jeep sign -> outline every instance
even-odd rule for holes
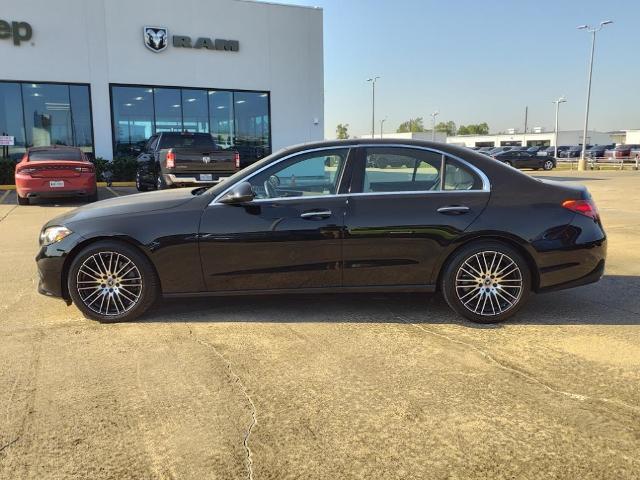
[[[22,41],[29,41],[32,37],[33,31],[31,25],[26,22],[21,22],[15,21],[9,22],[4,20],[0,20],[0,39],[6,39],[13,38],[13,45],[19,46]]]

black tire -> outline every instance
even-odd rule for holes
[[[549,171],[553,169],[554,167],[554,162],[551,160],[546,160],[543,164],[543,168],[545,171]]]
[[[531,274],[526,261],[518,251],[508,245],[495,241],[478,241],[463,247],[448,260],[441,276],[440,288],[447,303],[458,314],[475,323],[498,323],[506,320],[518,312],[525,304],[531,292]],[[480,269],[485,271],[478,272],[472,268],[476,260],[480,261],[484,252],[488,264],[494,252],[499,260],[496,268]],[[490,277],[490,272],[506,274],[504,279]],[[499,271],[507,265],[508,269],[518,268],[512,273]],[[469,270],[477,280],[470,280],[464,278],[475,278],[465,273]],[[486,304],[487,298],[490,302],[490,306]],[[515,290],[520,284],[520,291]],[[480,301],[485,301],[480,308]],[[475,298],[479,298],[476,306]]]
[[[142,183],[139,175],[136,175],[136,179],[135,181],[136,185],[136,189],[140,192],[144,192],[148,191],[148,187]]]
[[[94,243],[87,246],[75,257],[69,269],[67,281],[68,291],[73,302],[86,318],[105,323],[113,323],[133,320],[143,314],[156,300],[160,290],[158,278],[150,261],[145,255],[135,248],[122,242],[108,240]],[[113,277],[114,283],[107,283],[106,275],[98,281],[87,280],[86,272],[103,273],[110,270],[117,275],[121,274],[126,271],[121,277]],[[129,286],[128,292],[136,301],[117,293],[118,287],[122,288],[120,283],[115,283],[116,278],[120,278],[120,282]],[[96,268],[95,258],[104,260],[103,268]],[[140,286],[136,288],[134,282],[140,273]],[[128,270],[133,266],[137,268],[132,273]],[[107,302],[105,312],[104,307],[103,297]],[[116,305],[110,309],[110,301]],[[109,260],[109,253],[114,255]],[[96,298],[101,300],[91,303]],[[120,299],[120,305],[115,301]],[[86,291],[79,290],[79,286]],[[101,257],[95,256],[102,253]],[[132,262],[128,265],[125,261]]]
[[[511,161],[504,161],[504,164],[508,166],[511,166],[512,168],[513,165]]]
[[[22,206],[29,205],[30,203],[30,199],[26,197],[21,197],[16,191],[17,204]]]

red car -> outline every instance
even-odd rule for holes
[[[95,168],[79,148],[63,146],[50,146],[46,147],[35,147],[28,149],[20,162],[16,165],[15,178],[18,205],[28,205],[31,198],[70,197],[82,197],[90,202],[97,201],[97,189]]]

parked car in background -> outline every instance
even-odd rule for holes
[[[604,158],[606,151],[614,148],[614,145],[594,145],[586,151],[586,156],[593,159],[600,158]]]
[[[630,151],[630,157],[634,159],[639,159],[640,161],[640,145],[634,145],[630,146],[632,147]]]
[[[537,151],[537,155],[542,156],[549,156],[553,157],[555,153],[555,148],[554,146],[550,146],[545,149],[538,152]],[[558,147],[557,146],[558,156],[560,156],[560,152],[567,150],[572,147],[569,146],[563,145]]]
[[[558,152],[558,157],[561,158],[579,158],[581,155],[582,149],[582,145],[573,145],[575,146],[570,146],[568,149],[564,150]],[[586,146],[587,149],[591,148],[591,144]]]
[[[211,185],[235,173],[240,167],[240,160],[238,151],[221,148],[209,133],[173,132],[164,132],[151,136],[138,158],[138,167],[136,175],[136,186],[139,191],[194,185]]]
[[[631,155],[631,151],[634,146],[635,145],[628,144],[624,145],[618,145],[614,148],[605,151],[605,157],[614,159],[625,158],[629,158]]]
[[[498,153],[492,156],[497,160],[516,168],[530,168],[537,170],[541,168],[545,170],[552,170],[556,165],[555,158],[543,157],[525,151],[515,150],[511,150]]]
[[[491,149],[487,152],[490,156],[492,156],[499,153],[511,150],[515,147],[509,146],[498,146],[500,147],[495,147]]]
[[[37,147],[29,148],[15,168],[15,181],[18,205],[28,205],[31,199],[40,198],[79,197],[91,202],[97,201],[97,188],[95,167],[78,147],[55,146]]]
[[[538,152],[546,149],[548,147],[544,146],[531,146],[526,149],[526,151],[533,154],[537,154]]]
[[[392,139],[319,142],[285,149],[237,173],[230,179],[210,188],[182,189],[110,199],[66,213],[47,222],[41,232],[37,266],[40,273],[38,292],[74,303],[86,317],[103,322],[129,321],[144,313],[159,297],[214,296],[264,294],[312,294],[346,292],[441,292],[452,309],[469,320],[482,323],[503,322],[521,309],[532,292],[545,292],[598,282],[605,270],[606,236],[595,205],[585,186],[533,178],[465,148],[439,143]],[[371,168],[372,156],[405,156],[410,171]]]

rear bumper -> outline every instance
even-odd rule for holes
[[[235,172],[193,172],[176,174],[174,173],[170,173],[162,174],[167,185],[183,186],[192,185],[209,185],[217,183],[229,177],[235,173]],[[211,180],[201,180],[201,175],[211,175]]]
[[[554,240],[547,239],[532,243],[537,250],[537,258],[539,282],[537,292],[545,292],[570,288],[598,281],[604,273],[607,250],[607,242],[605,233],[600,224],[587,217],[577,214],[575,218]]]
[[[18,195],[23,198],[46,197],[44,198],[56,197],[79,196],[87,196],[96,193],[97,187],[95,175],[80,175],[76,177],[48,178],[36,178],[24,175],[16,175],[16,190]],[[50,181],[64,181],[63,187],[50,187]]]

